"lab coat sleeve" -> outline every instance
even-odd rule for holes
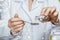
[[[20,34],[18,32],[19,35],[15,36],[11,35],[10,32],[10,28],[8,26],[8,21],[10,19],[9,15],[5,15],[5,18],[2,20],[0,20],[0,40],[11,40],[19,38],[20,40],[19,36],[20,37],[22,36],[20,35],[22,33],[20,31]],[[7,18],[8,16],[8,19]]]
[[[45,40],[49,40],[49,37],[48,39],[52,26],[53,28],[53,24],[51,22],[47,22],[46,25],[45,31],[46,30],[44,33],[44,36]]]
[[[10,33],[10,37],[13,37],[10,39],[15,40],[21,40],[22,38],[22,29],[21,31],[15,34],[11,34],[11,31]]]

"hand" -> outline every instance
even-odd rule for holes
[[[41,13],[41,15],[45,16],[46,17],[48,18],[46,20],[44,17],[43,21],[51,21],[54,25],[54,23],[58,23],[59,19],[58,21],[58,13],[55,7],[46,7],[45,9],[44,7]]]
[[[23,29],[23,27],[25,24],[23,20],[19,18],[17,14],[15,14],[14,18],[11,18],[8,22],[8,27],[11,29],[12,33],[17,33]]]

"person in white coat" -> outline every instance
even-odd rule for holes
[[[38,21],[38,19],[36,18],[36,16],[39,16],[39,15],[44,13],[44,16],[45,16],[45,12],[46,12],[47,15],[49,13],[49,11],[52,11],[53,14],[53,11],[57,12],[57,11],[55,11],[56,10],[55,7],[50,7],[50,3],[52,0],[51,1],[50,0],[47,2],[47,0],[33,0],[33,1],[32,0],[10,0],[11,3],[10,4],[9,6],[10,6],[10,10],[9,11],[10,11],[10,14],[7,15],[11,17],[8,17],[8,18],[12,18],[10,20],[8,19],[9,21],[8,21],[8,25],[4,25],[5,28],[4,28],[5,30],[4,30],[5,33],[4,33],[5,35],[2,36],[1,35],[2,39],[6,40],[5,39],[8,40],[10,37],[9,35],[11,35],[12,39],[9,40],[43,40],[43,38],[45,37],[45,35],[47,35],[49,33],[49,31],[52,27],[50,22],[47,22],[47,24],[46,23],[42,23],[42,22]],[[55,21],[52,19],[52,16],[51,19],[54,21],[53,24],[57,19],[56,17],[57,17],[57,13],[54,13],[54,14],[56,14],[56,17],[53,15],[56,18]],[[6,38],[3,38],[4,36],[8,35],[9,37]],[[52,3],[51,5],[55,6]],[[47,21],[51,21],[52,22],[51,20],[47,20]],[[3,22],[7,23],[6,21]],[[49,3],[49,6],[48,6],[48,3]],[[47,38],[46,40],[48,40]],[[30,2],[30,1],[32,1]],[[48,9],[46,10],[46,9]],[[47,10],[49,10],[47,11]],[[36,23],[34,24],[34,23]],[[48,25],[50,25],[48,26]],[[8,27],[10,27],[8,28]],[[3,30],[3,28],[2,29]],[[9,28],[11,28],[9,29]],[[10,30],[8,31],[8,30]],[[10,33],[12,33],[10,34]],[[31,4],[30,3],[31,3]],[[43,8],[44,8],[44,9]],[[43,10],[42,10],[43,9]],[[45,11],[44,11],[45,10]],[[42,11],[42,12],[41,12]],[[51,15],[50,16],[51,16]],[[6,17],[7,18],[7,17]],[[5,26],[6,26],[6,27]],[[6,27],[7,27],[7,28]],[[6,29],[5,28],[6,28]],[[6,31],[7,31],[7,32]],[[6,33],[6,34],[5,34]],[[12,34],[12,35],[11,35]]]

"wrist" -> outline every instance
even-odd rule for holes
[[[15,36],[19,34],[15,32],[11,30],[10,29],[10,34],[13,36]]]
[[[11,36],[15,37],[18,36],[22,36],[22,31],[24,30],[21,30],[21,31],[17,33],[12,33],[14,32],[10,31]]]
[[[50,22],[53,24],[54,24],[54,25],[59,23],[59,19],[55,20],[54,22],[54,20]]]

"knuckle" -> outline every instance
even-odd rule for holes
[[[51,7],[51,9],[56,10],[56,8],[55,7]]]
[[[57,16],[58,14],[58,12],[56,12],[55,11],[54,16]]]

